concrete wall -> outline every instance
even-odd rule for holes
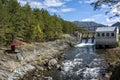
[[[116,35],[116,39],[118,43],[119,40],[119,28],[117,26],[116,32],[117,30]]]
[[[97,36],[97,34],[96,34],[96,45],[103,45],[104,46],[104,45],[111,45],[111,46],[114,45],[115,46],[117,45],[117,42],[118,42],[118,34],[116,34],[116,31],[115,32],[99,32],[100,33],[100,36]],[[114,33],[114,36],[111,36],[111,33]],[[104,33],[105,35],[103,38],[102,33]],[[107,36],[107,33],[109,33],[109,36]],[[98,32],[97,32],[98,33]]]

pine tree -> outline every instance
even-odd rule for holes
[[[33,13],[32,10],[28,4],[27,4],[22,8],[23,14],[24,28],[22,29],[24,29],[23,33],[24,31],[23,37],[25,41],[31,42],[33,39],[33,31],[35,24],[35,18]]]
[[[71,23],[73,22],[66,21],[59,17],[55,14],[52,17],[47,10],[41,9],[42,10],[36,9],[32,9],[28,3],[24,6],[20,6],[20,4],[16,1],[18,0],[0,0],[0,40],[1,38],[0,42],[3,43],[2,40],[3,41],[7,43],[11,42],[10,41],[9,38],[8,33],[10,34],[14,34],[14,36],[22,38],[23,41],[31,42],[34,41],[41,41],[45,40],[46,41],[59,39],[63,33],[71,33],[76,29],[77,29],[75,24]]]

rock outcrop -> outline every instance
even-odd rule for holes
[[[65,40],[58,40],[51,42],[35,43],[30,44],[26,44],[21,46],[22,52],[18,50],[18,53],[16,54],[11,54],[3,53],[2,49],[1,51],[0,49],[0,80],[11,80],[18,79],[27,73],[27,72],[36,68],[41,71],[45,70],[45,68],[41,66],[43,65],[43,64],[49,68],[50,69],[55,66],[55,67],[59,64],[57,64],[58,62],[56,58],[58,54],[59,56],[64,50],[65,49],[69,47],[69,44],[67,42],[68,39],[63,39]],[[60,69],[60,66],[57,68]],[[74,39],[73,37],[72,39]],[[70,36],[69,37],[70,39]]]

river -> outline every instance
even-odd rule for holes
[[[105,60],[98,54],[100,51],[101,50],[96,50],[94,44],[91,44],[91,41],[87,42],[89,43],[84,43],[84,41],[80,44],[75,45],[75,47],[65,52],[64,54],[67,59],[61,62],[61,64],[63,68],[63,70],[62,71],[58,71],[55,69],[44,74],[45,76],[43,80],[108,80],[104,75],[108,67],[108,66]]]

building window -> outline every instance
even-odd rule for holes
[[[100,35],[100,33],[97,33],[98,38]]]
[[[114,37],[114,33],[111,33],[111,36]]]
[[[106,36],[104,35],[106,34],[102,33],[102,37]]]
[[[107,33],[106,36],[109,37],[109,33]]]

